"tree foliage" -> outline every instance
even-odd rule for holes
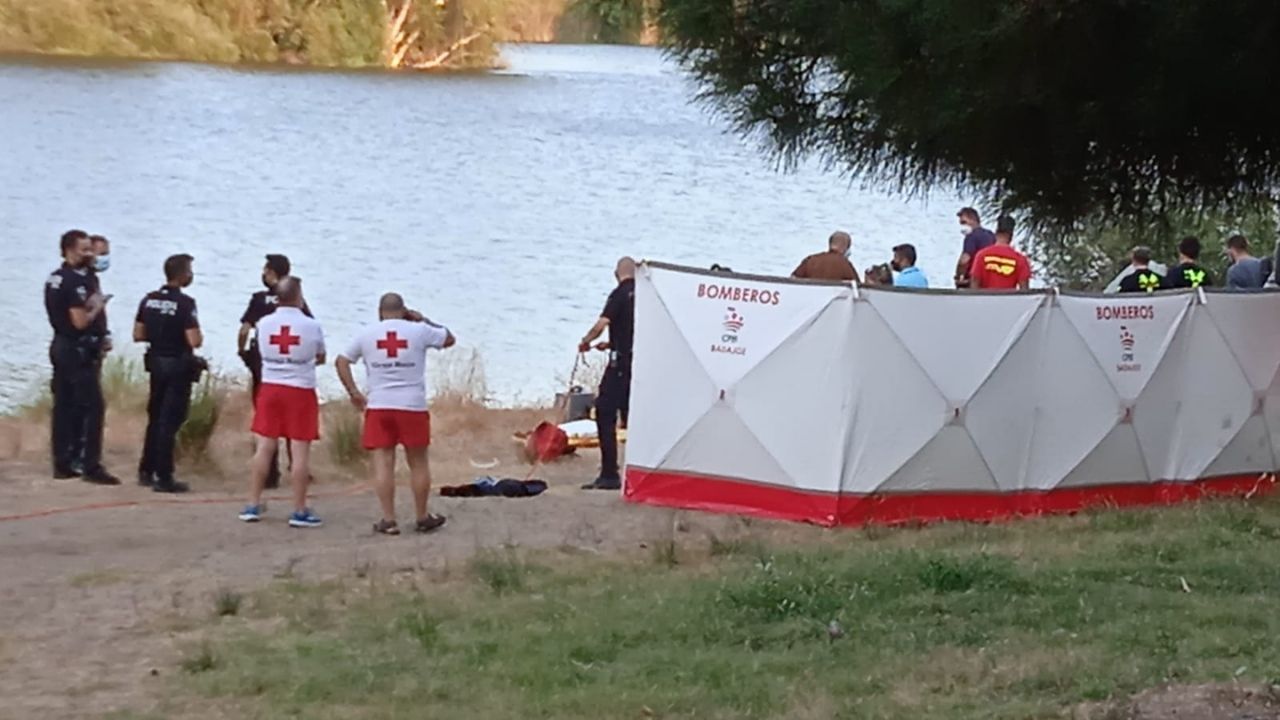
[[[744,134],[761,134],[785,162],[814,154],[836,168],[909,191],[959,184],[980,192],[992,207],[1026,212],[1040,228],[1069,232],[1098,217],[1139,224],[1185,211],[1227,208],[1269,199],[1280,180],[1280,46],[1280,2],[1257,0],[1226,3],[1208,0],[665,0],[661,24],[669,47],[701,83],[702,97],[721,108]]]

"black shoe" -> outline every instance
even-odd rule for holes
[[[83,476],[83,481],[93,484],[109,486],[118,486],[122,484],[120,479],[102,468],[99,468],[95,470],[87,473]]]
[[[151,487],[155,485],[156,481],[155,475],[151,471],[139,470],[137,477],[139,486],[146,487]]]
[[[167,479],[161,478],[157,478],[152,488],[154,492],[161,493],[179,494],[188,492],[190,488],[188,484],[176,481],[171,478]]]
[[[69,468],[57,468],[55,467],[53,471],[52,478],[59,480],[72,479],[80,477],[81,473]]]
[[[585,490],[621,490],[621,480],[616,478],[612,479],[598,478],[594,481],[583,485],[580,487]]]

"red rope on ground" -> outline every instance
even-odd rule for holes
[[[195,505],[222,504],[242,502],[243,498],[196,498],[188,499],[166,498],[156,498],[144,500],[116,501],[41,510],[11,515],[0,516],[0,522],[4,522],[45,517],[62,514],[95,510],[157,505]],[[368,489],[368,483],[363,483],[343,490],[311,494],[309,497],[317,498],[336,497],[353,495]],[[292,500],[291,496],[277,496],[265,497],[268,501],[285,502]]]

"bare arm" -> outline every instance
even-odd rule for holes
[[[335,362],[337,373],[341,382],[346,390],[353,405],[362,410],[365,408],[367,400],[355,382],[351,366],[351,361],[342,355],[339,355]]]
[[[962,252],[957,262],[955,276],[955,278],[960,279],[966,277],[968,269],[972,260],[972,256],[967,252]]]
[[[248,351],[248,341],[253,331],[253,326],[248,323],[242,323],[240,327],[238,335],[237,354]]]
[[[316,354],[316,364],[317,366],[326,364],[327,356],[325,352],[321,352]]]
[[[446,329],[446,339],[441,347],[446,349],[452,347],[456,344],[456,337],[452,333]]]
[[[145,324],[140,322],[135,322],[133,330],[133,340],[136,342],[147,342],[147,337]]]
[[[185,338],[190,348],[197,349],[201,347],[203,343],[203,336],[202,331],[199,327],[187,329],[185,332]]]
[[[606,328],[609,326],[609,319],[605,317],[600,317],[597,321],[583,338],[579,346],[580,352],[586,352],[590,347],[591,343],[601,336]]]

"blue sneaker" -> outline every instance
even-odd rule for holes
[[[321,526],[323,522],[319,517],[315,515],[308,508],[301,511],[295,511],[291,516],[289,520],[289,526],[297,528],[316,528]]]
[[[246,522],[259,522],[266,507],[259,505],[248,505],[242,510],[238,516],[239,520]]]

